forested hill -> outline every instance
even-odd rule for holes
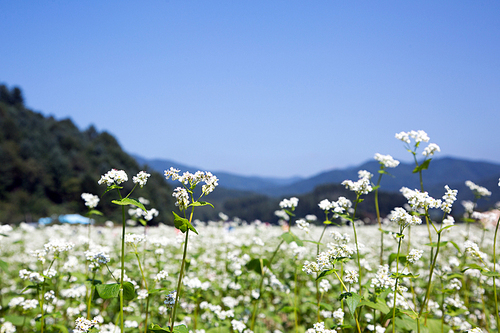
[[[81,197],[83,191],[101,196],[106,186],[97,184],[100,176],[113,168],[126,170],[130,180],[124,188],[132,188],[131,177],[141,170],[135,159],[124,152],[114,137],[106,132],[99,132],[92,126],[81,132],[70,119],[57,121],[52,117],[46,117],[25,107],[21,90],[17,88],[10,89],[4,85],[0,86],[0,223],[16,223],[22,221],[36,221],[41,217],[62,214],[78,213],[84,214],[87,210]],[[173,203],[170,187],[160,173],[147,170],[152,175],[146,187],[134,191],[133,198],[141,196],[151,201],[147,208],[157,208],[160,212],[157,221],[170,222]],[[97,208],[104,213],[103,219],[120,220],[121,210],[109,202],[115,198],[115,194],[110,192],[103,197]]]

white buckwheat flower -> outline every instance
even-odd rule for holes
[[[407,261],[412,264],[416,262],[421,258],[423,254],[423,250],[412,249],[408,255],[407,257]]]
[[[345,282],[350,283],[348,284],[353,284],[358,282],[359,275],[357,271],[353,270],[347,270],[346,269],[344,278]]]
[[[138,184],[141,188],[145,186],[149,177],[151,176],[150,174],[145,172],[146,171],[141,171],[135,176],[133,176],[133,183]]]
[[[109,171],[104,175],[103,174],[98,182],[99,186],[100,185],[104,183],[108,186],[110,186],[114,184],[118,185],[124,182],[128,181],[128,177],[125,171],[123,170],[119,170],[113,169]]]
[[[430,143],[424,150],[422,153],[423,155],[427,157],[432,156],[436,153],[434,152],[440,152],[440,148],[437,144],[433,143]]]
[[[401,163],[393,158],[392,156],[388,155],[382,155],[378,153],[376,153],[374,157],[375,159],[376,160],[385,167],[388,168],[394,168],[396,167]]]
[[[88,193],[83,193],[82,192],[81,197],[85,202],[85,205],[91,209],[96,207],[98,204],[100,200],[98,196]]]
[[[442,197],[441,210],[449,214],[451,212],[453,203],[456,201],[456,197],[458,193],[458,190],[451,190],[448,185],[445,185],[446,192],[444,196]]]
[[[309,229],[310,224],[304,219],[298,219],[296,222],[298,228],[306,232],[307,233],[309,233],[310,230]]]
[[[469,180],[468,179],[465,183],[466,186],[469,187],[470,190],[473,191],[476,196],[481,197],[491,196],[491,192],[487,189],[484,187],[477,185],[471,181]],[[500,183],[499,181],[499,185],[500,187]]]
[[[174,191],[172,195],[173,196],[177,199],[175,205],[178,206],[181,211],[186,210],[189,204],[189,195],[186,189],[181,187],[177,187]]]
[[[284,209],[287,208],[293,209],[297,207],[299,200],[298,198],[294,197],[293,197],[289,199],[283,199],[279,204],[280,208]]]
[[[144,235],[130,234],[130,233],[125,235],[125,243],[128,245],[132,246],[136,246],[140,243],[145,241],[146,237]]]

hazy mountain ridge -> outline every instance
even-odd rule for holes
[[[325,171],[311,177],[302,179],[293,178],[283,179],[267,178],[254,176],[250,177],[224,172],[214,172],[220,180],[220,186],[229,189],[249,191],[274,197],[279,197],[287,195],[297,195],[311,192],[318,186],[333,183],[340,183],[345,179],[358,180],[358,170],[366,170],[375,175],[372,180],[375,184],[378,179],[379,162],[372,160],[357,166]],[[439,197],[444,193],[444,186],[448,185],[452,188],[471,191],[465,186],[465,181],[469,180],[486,187],[492,192],[496,189],[500,175],[500,164],[489,162],[468,160],[450,157],[437,157],[430,162],[429,169],[423,171],[424,188],[432,195]],[[403,186],[413,189],[420,189],[419,174],[413,172],[416,164],[410,163],[401,163],[398,167],[385,170],[392,175],[384,175],[381,182],[381,189],[388,192],[398,192]],[[193,172],[198,168],[189,167],[173,161],[157,159],[149,160],[134,156],[140,164],[146,164],[157,171],[163,171],[171,166]]]

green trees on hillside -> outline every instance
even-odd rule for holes
[[[21,91],[18,87],[11,90],[0,84],[0,222],[9,223],[24,221],[35,221],[42,217],[54,214],[85,213],[86,209],[80,195],[85,192],[101,195],[103,190],[96,185],[100,176],[112,168],[123,169],[131,176],[141,170],[135,160],[123,151],[114,137],[105,131],[100,133],[92,126],[81,132],[70,119],[57,120],[52,117],[46,117],[25,108]],[[146,187],[137,191],[136,196],[142,196],[151,201],[150,207],[157,208],[161,214],[157,219],[167,222],[171,214],[166,213],[173,208],[170,188],[161,174],[149,171],[152,175],[151,180]],[[99,208],[108,219],[113,219],[115,211],[111,207],[108,200],[102,200]]]

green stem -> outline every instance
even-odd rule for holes
[[[255,301],[252,315],[250,331],[254,331],[256,315],[257,315],[260,300],[263,293],[262,286],[263,288],[263,281],[265,276],[265,272],[261,259],[261,277],[259,285],[259,298]],[[270,268],[273,261],[279,249],[285,240],[283,238],[275,250],[270,260],[269,259],[268,267]]]
[[[431,269],[430,270],[426,293],[422,306],[419,312],[419,317],[421,317],[425,309],[429,299],[431,286],[432,278],[432,277],[437,260],[438,254],[439,254],[440,244],[441,233],[438,233],[437,247],[435,255],[431,265]]]
[[[346,292],[349,292],[347,287],[345,285],[342,280],[338,274],[336,270],[334,270],[334,273],[339,281]],[[353,314],[352,314],[355,320],[357,329],[358,329],[358,333],[361,333],[361,329],[359,324],[358,317],[356,314],[356,310],[354,311],[355,313]]]
[[[357,261],[359,277],[358,281],[359,287],[359,295],[362,295],[362,286],[361,282],[362,278],[362,274],[360,262],[360,255],[358,242],[356,229],[355,226],[355,217],[359,200],[360,194],[357,194],[357,196],[354,210],[352,218],[352,223],[355,241],[357,254]]]
[[[397,290],[399,278],[399,276],[397,276],[395,280],[395,288],[394,293],[393,308],[392,327],[392,329],[393,333],[395,333],[395,328],[396,308]],[[402,237],[400,237],[398,243],[398,248],[396,260],[396,274],[399,274],[399,258],[401,245]],[[401,232],[402,234],[402,229]]]
[[[497,327],[497,329],[500,329],[500,320],[498,302],[496,283],[496,277],[493,277],[493,289],[494,295],[495,311],[495,315]],[[493,248],[493,269],[495,273],[496,271],[496,249],[497,235],[500,223],[500,216],[496,226],[494,235]]]
[[[320,322],[320,307],[321,295],[319,291],[319,282],[317,279],[315,282],[316,287],[316,291],[317,309],[317,321]],[[317,244],[317,256],[319,255],[320,245],[320,243],[323,237],[325,232],[328,225],[325,225],[322,232]]]
[[[121,206],[122,208],[122,228],[121,251],[121,266],[120,289],[120,324],[121,332],[124,332],[124,319],[123,310],[124,304],[123,300],[124,292],[124,267],[125,259],[124,261],[125,255],[125,234],[126,230],[125,211],[125,206]],[[120,199],[122,199],[121,192],[117,189]]]
[[[379,209],[378,196],[378,190],[380,185],[381,179],[383,174],[381,173],[379,176],[376,186],[375,195],[375,207],[377,216],[377,220],[379,227],[381,235],[380,242],[380,265],[383,265],[383,238],[384,234],[382,228],[380,213]],[[380,169],[383,170],[383,164]]]
[[[179,300],[181,288],[182,286],[182,281],[184,272],[185,264],[187,253],[188,239],[189,229],[186,229],[186,234],[184,248],[182,262],[181,266],[181,270],[179,274],[179,277],[177,286],[176,297],[172,314],[171,325],[170,329],[171,333],[173,333],[175,320],[176,316],[176,312]],[[193,214],[191,212],[191,218]],[[190,220],[191,223],[191,219]]]

